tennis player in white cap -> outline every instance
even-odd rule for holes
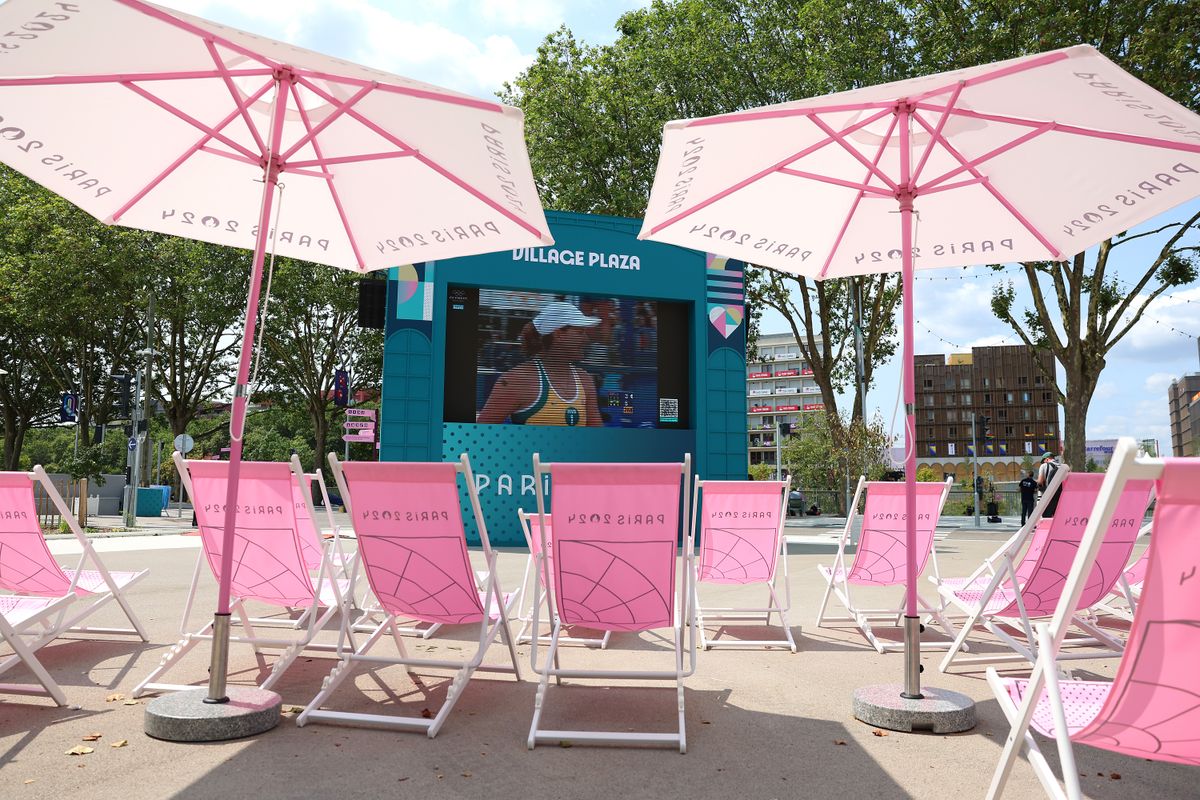
[[[600,318],[585,316],[574,304],[557,301],[546,305],[521,332],[522,346],[529,359],[513,368],[497,380],[486,403],[477,418],[477,422],[494,424],[510,421],[514,424],[575,426],[600,426],[602,422],[598,407],[594,380],[587,372],[575,365],[584,355],[590,336],[587,330],[599,324]]]

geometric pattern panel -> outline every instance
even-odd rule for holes
[[[452,463],[373,462],[347,462],[343,465],[360,553],[372,590],[385,609],[393,615],[434,623],[457,624],[482,620],[484,611],[469,558],[461,517],[456,465]]]
[[[59,597],[67,593],[71,581],[63,573],[61,567],[48,550],[36,511],[33,483],[24,473],[0,473],[0,588],[10,591],[42,596]]]
[[[904,583],[909,558],[906,544],[906,503],[903,484],[872,482],[867,484],[866,502],[864,506],[862,530],[854,560],[847,580],[854,584],[876,586],[891,586]],[[917,483],[916,488],[916,574],[922,573],[931,552],[945,484],[941,483]]]
[[[669,585],[675,561],[675,542],[656,541],[609,542],[565,541],[559,543],[560,563],[556,565],[558,601],[564,622],[599,630],[637,631],[670,626],[672,622],[672,605]]]
[[[295,477],[287,463],[242,462],[233,532],[231,595],[243,599],[252,599],[278,606],[298,606],[312,604],[315,595],[313,583],[301,551],[301,538],[295,514]],[[192,480],[193,500],[206,558],[215,578],[220,581],[226,511],[225,506],[229,466],[227,462],[195,460],[187,463]]]
[[[729,482],[707,481],[702,484],[701,497],[702,535],[701,539],[699,579],[706,582],[739,584],[771,581],[773,577],[779,550],[779,539],[783,509],[783,484],[779,482],[760,482],[738,481]]]

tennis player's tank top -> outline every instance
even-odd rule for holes
[[[514,424],[556,425],[565,426],[584,426],[588,425],[585,395],[579,374],[579,370],[573,367],[571,369],[574,380],[575,394],[573,399],[567,401],[554,388],[540,359],[535,359],[539,388],[538,395],[534,402],[525,408],[511,414],[511,419]]]

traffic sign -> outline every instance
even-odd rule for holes
[[[369,420],[363,421],[347,420],[343,423],[346,430],[369,430],[373,431],[374,427],[374,421]]]
[[[182,454],[186,454],[194,448],[194,439],[189,435],[185,433],[176,436],[173,443],[176,450]]]
[[[132,452],[137,449],[138,444],[136,436],[131,436],[128,440],[128,450]]]
[[[371,442],[375,441],[373,431],[366,433],[350,433],[342,435],[342,439],[347,442]]]
[[[374,419],[375,415],[375,409],[359,408],[346,408],[345,411],[346,416],[351,416],[364,417]]]
[[[62,393],[60,397],[60,403],[59,422],[74,422],[77,420],[78,406],[78,394],[73,392]]]

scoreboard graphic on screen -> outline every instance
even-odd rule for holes
[[[550,211],[547,216],[556,244],[425,264],[397,266],[390,274],[380,429],[380,456],[383,460],[443,461],[469,453],[493,545],[524,545],[516,511],[535,509],[531,456],[537,451],[544,461],[666,461],[691,453],[697,474],[706,479],[742,479],[746,474],[745,337],[742,263],[717,256],[637,239],[638,220]]]

